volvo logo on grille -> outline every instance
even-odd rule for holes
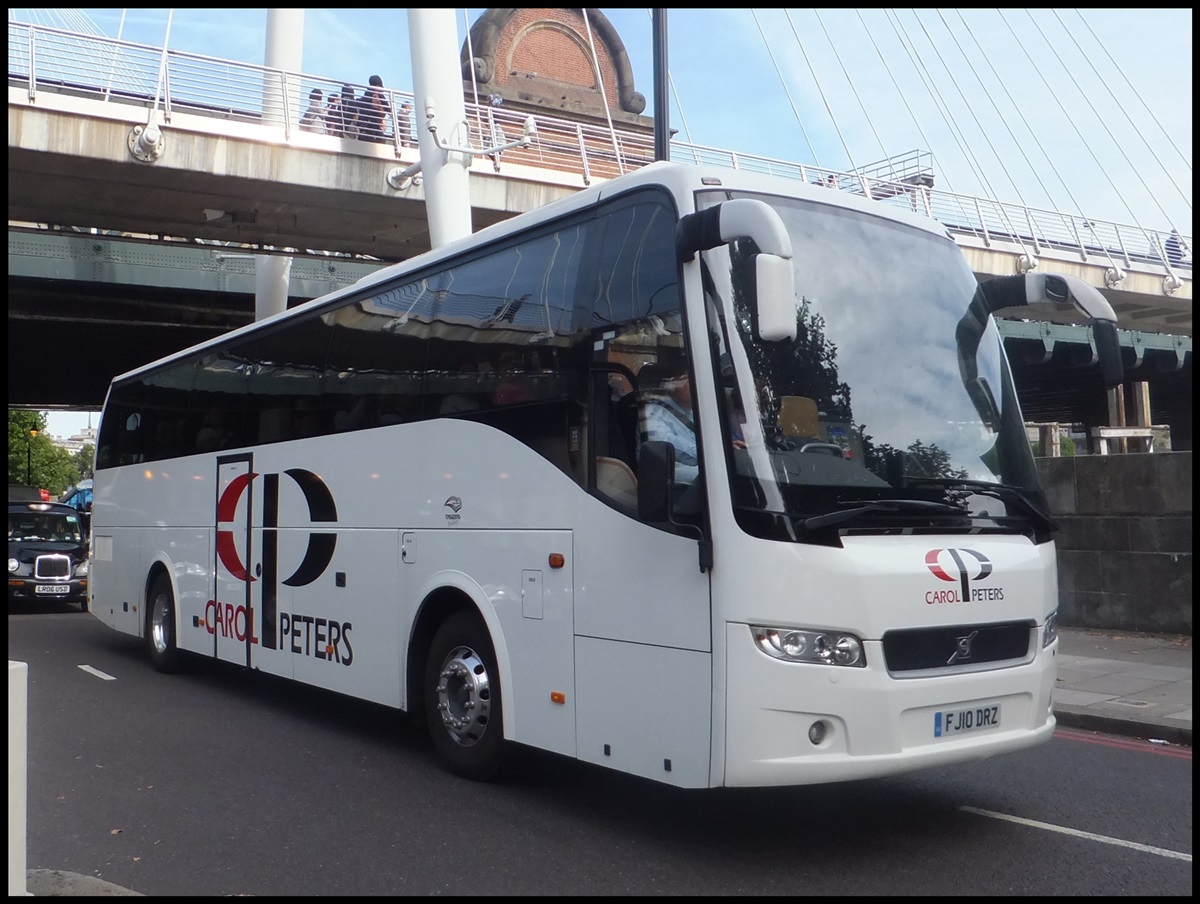
[[[972,644],[979,631],[973,631],[968,635],[956,637],[956,650],[947,661],[946,665],[951,665],[957,662],[965,661],[971,659],[972,653]]]

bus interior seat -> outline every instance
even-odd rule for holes
[[[629,465],[619,459],[606,456],[596,456],[596,486],[598,491],[622,505],[632,509],[637,509],[637,479]]]
[[[820,438],[820,425],[818,408],[815,401],[809,397],[795,396],[781,396],[778,423],[778,426],[786,437]]]

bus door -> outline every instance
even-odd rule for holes
[[[255,491],[251,454],[218,457],[216,478],[215,537],[214,589],[204,619],[214,641],[213,654],[216,658],[248,666],[251,662],[251,648],[261,631],[260,619],[252,606],[252,589],[261,576],[261,555],[252,545],[251,522]]]

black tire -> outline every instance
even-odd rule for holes
[[[147,599],[145,641],[148,654],[153,665],[159,672],[172,673],[179,670],[181,655],[176,643],[175,605],[170,583],[166,575],[160,574],[153,582]]]
[[[442,764],[453,773],[477,781],[486,781],[500,775],[506,750],[503,732],[501,691],[493,646],[485,626],[472,612],[460,612],[449,617],[437,630],[431,643],[425,669],[423,698],[426,720],[434,748]]]

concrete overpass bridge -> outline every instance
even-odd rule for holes
[[[381,144],[300,131],[300,98],[313,86],[336,91],[341,82],[43,28],[9,24],[9,263],[10,407],[99,407],[111,376],[253,319],[254,260],[265,253],[293,256],[289,296],[295,303],[345,284],[376,267],[418,254],[430,247],[421,180],[398,180],[398,172],[419,161],[407,126]],[[903,164],[846,173],[673,141],[671,158],[775,173],[864,195],[935,218],[949,228],[980,278],[1036,267],[1074,274],[1100,288],[1117,309],[1132,380],[1149,387],[1154,422],[1172,424],[1176,448],[1191,447],[1191,236],[1184,236],[1180,255],[1168,252],[1167,236],[1153,231],[941,192],[918,154]],[[470,179],[473,225],[480,228],[653,160],[653,135],[643,122],[613,127],[537,114],[537,138],[530,147],[475,160]],[[1091,359],[1086,335],[1075,325],[1007,320],[1001,327],[1016,367],[1026,419],[1108,424],[1108,401],[1072,370]],[[520,135],[525,117],[521,111],[467,104],[476,140]],[[35,350],[48,344],[68,349],[75,368],[60,380],[47,374]],[[413,100],[410,92],[391,91],[394,110]]]

